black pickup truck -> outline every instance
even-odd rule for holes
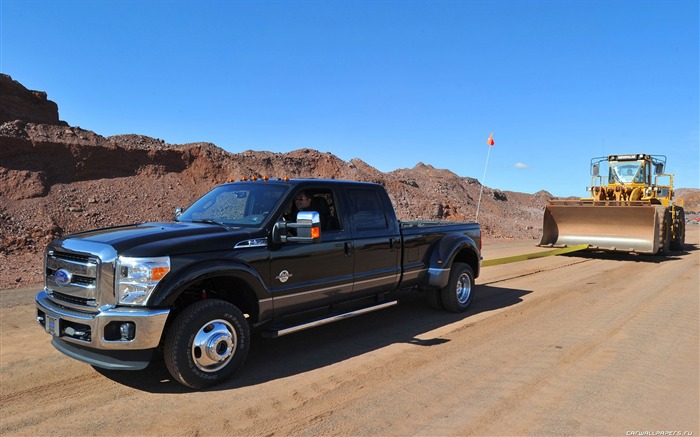
[[[139,224],[82,232],[51,242],[45,252],[45,288],[36,295],[37,321],[52,337],[52,344],[64,354],[97,367],[130,370],[144,369],[160,351],[172,376],[187,387],[202,388],[222,382],[233,375],[244,362],[254,329],[264,336],[275,337],[397,304],[396,290],[412,288],[424,291],[431,306],[454,312],[465,311],[473,298],[474,281],[481,267],[481,237],[478,223],[398,221],[387,193],[381,185],[349,181],[308,179],[239,181],[218,186],[175,217],[175,222]]]

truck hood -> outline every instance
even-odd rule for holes
[[[166,254],[172,255],[180,253],[188,253],[204,251],[230,250],[236,243],[249,237],[250,233],[246,230],[230,230],[223,226],[214,224],[182,222],[169,222],[165,223],[147,223],[99,229],[73,234],[63,239],[77,239],[110,245],[120,254],[130,256],[160,256]]]

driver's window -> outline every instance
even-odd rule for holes
[[[296,216],[299,211],[314,211],[319,213],[321,221],[321,225],[322,231],[329,232],[342,230],[342,226],[337,209],[333,192],[329,189],[305,189],[297,192],[287,206],[285,210],[284,217],[285,221],[296,221]]]

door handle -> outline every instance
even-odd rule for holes
[[[345,256],[351,256],[353,246],[351,242],[345,242],[344,245],[344,252]]]
[[[394,238],[390,238],[389,241],[389,249],[393,251],[395,247],[396,242],[397,244],[398,239]]]

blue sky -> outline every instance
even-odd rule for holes
[[[250,149],[284,152],[306,147],[333,153],[345,161],[357,157],[382,171],[409,168],[420,162],[478,179],[493,188],[531,193],[544,189],[558,196],[586,195],[590,158],[615,153],[665,154],[677,187],[700,188],[700,50],[699,1],[117,1],[60,1],[0,0],[0,70],[30,89],[43,90],[59,105],[60,117],[69,123],[105,136],[128,133],[144,134],[176,144],[207,141],[234,153]],[[484,181],[490,131],[495,139]]]

